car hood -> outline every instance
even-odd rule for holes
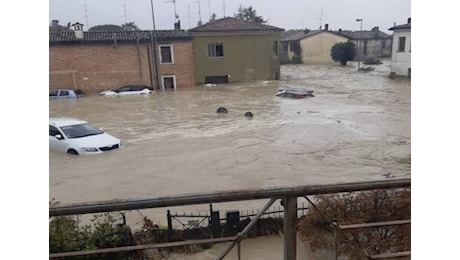
[[[79,138],[69,139],[72,143],[76,144],[81,147],[100,147],[109,146],[120,143],[120,139],[114,137],[106,133],[102,133],[104,134],[95,135]]]

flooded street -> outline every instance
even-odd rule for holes
[[[350,63],[347,67],[334,66],[290,65],[281,67],[281,81],[219,85],[213,88],[201,86],[173,91],[158,91],[146,96],[104,97],[95,93],[78,100],[49,100],[49,116],[69,116],[87,120],[123,141],[124,148],[103,154],[92,156],[72,156],[49,151],[49,196],[64,204],[69,203],[119,199],[129,199],[239,189],[278,187],[346,182],[383,180],[388,173],[396,177],[410,177],[411,131],[411,89],[409,79],[389,79],[389,62],[385,62],[373,71],[366,73],[356,71],[356,64]],[[275,96],[277,89],[287,84],[295,85],[314,90],[315,97],[303,99],[290,99]],[[227,107],[228,114],[217,114],[216,109],[221,106]],[[248,110],[255,116],[251,119],[243,117]],[[166,209],[157,216],[164,217]]]

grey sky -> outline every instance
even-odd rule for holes
[[[182,30],[196,27],[201,14],[202,23],[208,22],[211,14],[215,13],[217,17],[232,16],[236,13],[240,5],[247,7],[251,6],[256,10],[258,15],[268,20],[268,24],[286,29],[300,29],[304,28],[317,29],[327,23],[333,31],[341,28],[345,30],[360,30],[360,23],[356,21],[357,17],[363,19],[363,30],[368,30],[377,25],[383,32],[390,33],[387,29],[395,24],[404,24],[411,15],[411,0],[405,0],[281,0],[276,1],[256,0],[175,0],[176,11],[181,22]],[[85,30],[95,25],[110,24],[120,25],[126,22],[134,22],[140,29],[151,30],[153,26],[150,0],[49,0],[49,22],[54,19],[59,20],[61,25],[65,25],[69,22],[78,22],[85,24]],[[153,0],[155,19],[156,29],[172,29],[175,21],[173,0]]]

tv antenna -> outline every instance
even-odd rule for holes
[[[319,21],[320,21],[320,25],[319,29],[321,30],[322,29],[322,25],[323,13],[323,7],[321,7],[321,11]]]
[[[225,0],[223,0],[223,17],[225,17]]]
[[[88,13],[86,12],[88,12],[86,4],[84,5],[85,13],[85,19],[87,28],[91,28],[89,26],[88,17]]]
[[[124,12],[125,24],[129,23],[127,21],[127,14],[126,5],[124,5]]]
[[[175,22],[177,22],[177,20],[179,17],[178,13],[177,15],[176,6],[176,0],[172,0],[168,1],[165,2],[172,2],[174,6],[174,10]]]
[[[196,1],[198,2],[199,8],[198,13],[199,11],[199,19],[198,24],[201,25],[202,25],[201,14],[201,5],[200,0]]]

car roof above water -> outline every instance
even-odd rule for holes
[[[59,127],[64,126],[79,124],[87,123],[86,121],[75,118],[69,117],[50,117],[49,120],[49,124]]]

